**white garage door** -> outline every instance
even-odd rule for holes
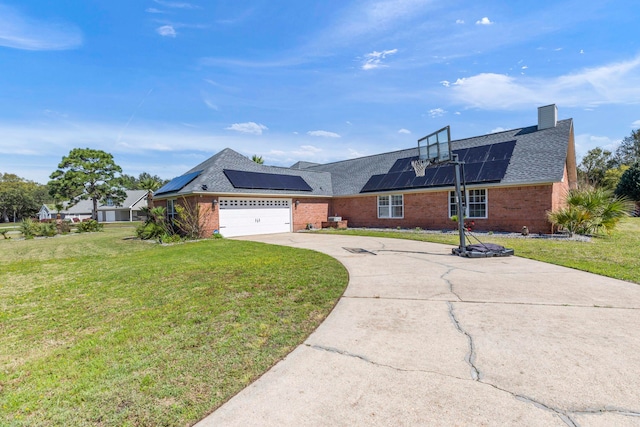
[[[243,236],[248,235],[282,233],[291,231],[291,199],[268,199],[254,198],[250,199],[240,198],[219,198],[219,215],[220,233],[225,237]]]

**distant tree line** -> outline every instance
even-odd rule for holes
[[[618,148],[613,152],[597,147],[587,152],[578,167],[578,175],[581,186],[588,186],[608,190],[620,197],[625,197],[636,202],[640,202],[640,129],[631,131],[630,136],[625,137]]]
[[[125,199],[125,190],[144,190],[155,191],[169,181],[143,171],[138,177],[121,173],[122,169],[115,163],[111,154],[98,150],[77,148],[70,151],[69,155],[64,156],[56,171],[51,174],[49,182],[45,185],[22,178],[14,174],[0,172],[0,222],[16,222],[28,218],[35,217],[43,204],[53,204],[59,212],[64,204],[71,206],[82,200],[92,200],[94,219],[97,214],[97,204],[104,201],[108,198],[117,204]]]

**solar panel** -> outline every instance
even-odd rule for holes
[[[502,160],[484,163],[484,165],[478,177],[477,182],[486,182],[499,181],[503,178],[507,168],[510,160],[508,159],[506,160]]]
[[[445,164],[437,168],[436,173],[431,183],[431,186],[442,186],[453,185],[454,181],[454,171],[453,166],[449,164]]]
[[[224,169],[223,172],[235,188],[256,189],[281,190],[304,191],[312,191],[312,189],[302,177],[294,175],[272,174],[266,173],[252,172]]]
[[[498,144],[492,145],[488,156],[486,161],[501,160],[506,160],[510,159],[513,149],[513,144],[507,143]]]
[[[163,186],[154,193],[156,195],[166,193],[175,192],[181,190],[185,186],[192,181],[204,171],[200,170],[198,171],[192,172],[175,178]]]
[[[468,183],[477,182],[479,174],[482,168],[483,163],[474,163],[472,164],[464,164],[462,168],[464,181]]]
[[[425,169],[425,177],[416,177],[410,162],[416,157],[397,159],[387,174],[373,175],[362,188],[361,193],[379,191],[385,191],[416,188],[425,188],[443,186],[450,186],[454,184],[454,166],[450,163],[446,163]],[[491,182],[498,182],[503,179],[509,164],[516,142],[515,140],[496,144],[467,148],[453,151],[464,164],[463,171],[463,179],[467,184]]]
[[[385,175],[383,174],[378,174],[380,175],[375,175],[371,176],[367,182],[363,187],[361,191],[362,192],[376,191],[379,187],[379,182],[383,179]]]
[[[480,163],[486,161],[488,154],[490,150],[491,146],[482,146],[478,147],[469,148],[466,153],[465,157],[459,157],[465,164],[470,163]]]

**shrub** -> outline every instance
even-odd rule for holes
[[[55,236],[58,232],[55,224],[51,222],[41,222],[35,221],[30,218],[26,218],[21,222],[20,226],[20,230],[22,234],[25,239],[31,239],[35,237],[51,237]]]
[[[39,224],[30,218],[24,218],[20,225],[20,230],[22,234],[25,239],[32,239],[39,234]]]
[[[82,233],[83,232],[94,232],[103,231],[104,226],[97,221],[92,219],[90,219],[85,221],[83,220],[82,222],[78,223],[77,228],[78,232]]]
[[[176,216],[174,219],[174,223],[177,233],[188,239],[199,239],[202,233],[202,223],[199,204],[191,203],[183,198],[182,200],[182,204],[175,204]]]
[[[35,223],[37,230],[37,235],[39,236],[48,237],[52,237],[59,233],[58,232],[55,224],[51,222],[46,222],[48,223]]]
[[[60,234],[66,234],[70,232],[71,230],[71,222],[67,220],[65,221],[58,220],[56,223],[57,232]]]
[[[622,174],[615,191],[615,194],[619,196],[623,196],[636,201],[640,201],[640,162],[636,162]]]
[[[171,234],[165,215],[165,208],[161,207],[157,207],[150,209],[147,208],[143,209],[146,218],[145,222],[139,225],[136,230],[137,237],[144,240],[156,239],[161,242],[168,238]]]
[[[571,233],[589,235],[598,234],[603,232],[610,234],[621,218],[628,216],[631,211],[631,204],[626,198],[616,197],[611,191],[600,188],[589,188],[585,189],[570,190],[566,198],[567,206],[556,211],[548,213],[548,218],[551,223],[561,227]]]

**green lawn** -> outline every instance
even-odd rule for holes
[[[499,244],[514,249],[517,256],[533,259],[595,273],[640,284],[640,218],[627,218],[622,220],[617,229],[611,236],[592,238],[590,242],[573,241],[530,238],[506,238],[495,235],[479,237],[483,242]],[[419,231],[377,231],[357,229],[321,231],[325,233],[332,233],[399,238],[449,244],[457,247],[459,243],[458,235],[440,233],[436,234],[423,233]],[[474,240],[470,243],[478,243]]]
[[[220,239],[166,246],[131,239],[133,227],[108,228],[102,233],[74,234],[48,239],[0,240],[0,426],[49,426],[116,425],[120,426],[191,425],[258,377],[305,339],[331,310],[347,284],[348,276],[342,265],[326,255],[310,251],[249,242]]]

